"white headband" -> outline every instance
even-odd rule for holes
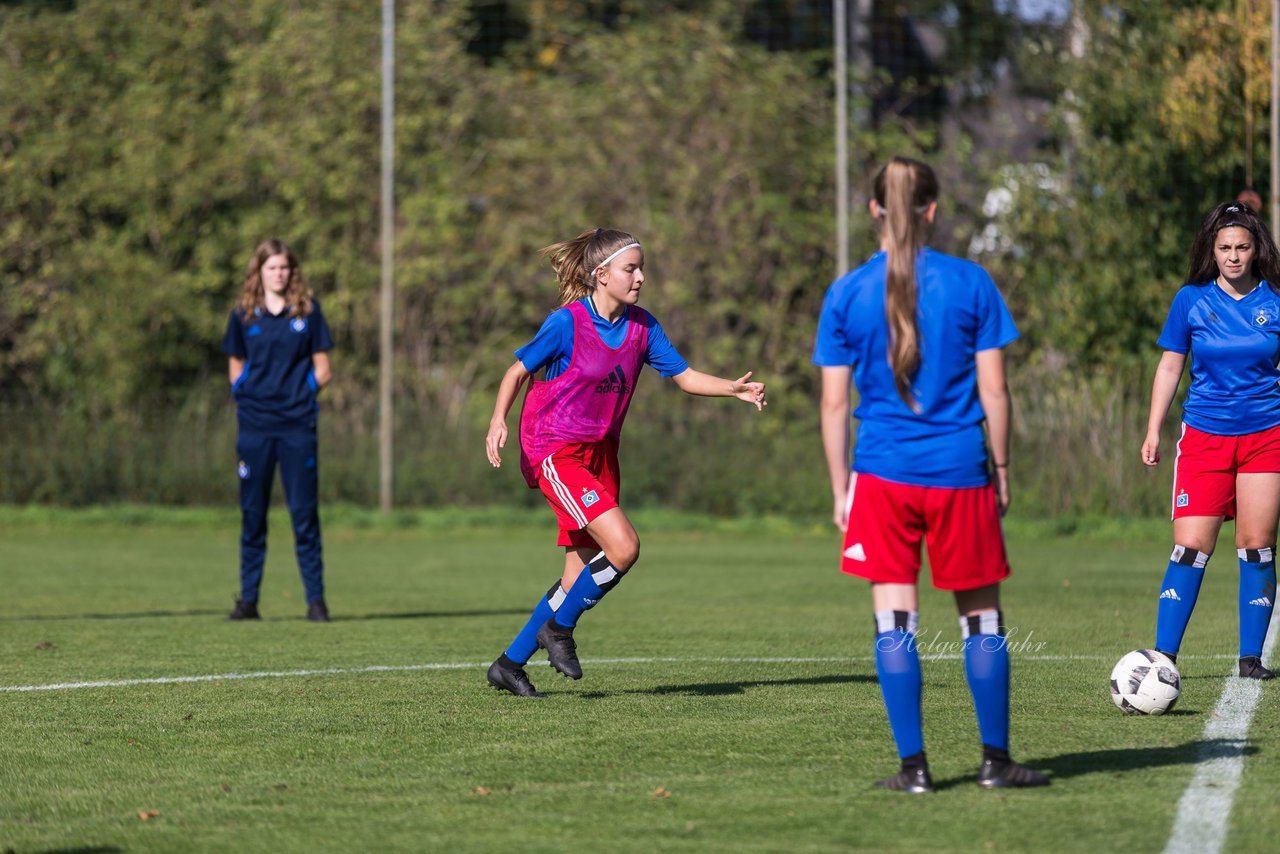
[[[640,248],[640,244],[635,242],[625,245],[608,256],[599,264],[594,268],[593,273],[606,266],[619,255],[628,250],[634,248]]]

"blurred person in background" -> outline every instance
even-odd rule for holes
[[[1270,680],[1275,674],[1262,664],[1261,655],[1276,595],[1275,543],[1280,510],[1280,296],[1272,283],[1280,283],[1280,257],[1267,226],[1249,205],[1232,202],[1219,204],[1204,218],[1191,247],[1187,283],[1175,295],[1157,344],[1163,349],[1153,383],[1146,438],[1141,449],[1141,462],[1152,468],[1161,461],[1161,430],[1190,355],[1191,381],[1183,407],[1183,422],[1175,456],[1172,493],[1173,549],[1159,591],[1155,647],[1175,662],[1223,522],[1234,518],[1238,561],[1239,677]]]
[[[1263,201],[1259,193],[1251,187],[1247,187],[1238,193],[1236,200],[1248,206],[1254,213],[1262,214]]]
[[[1019,337],[1013,320],[989,273],[974,263],[934,251],[926,245],[937,212],[938,182],[932,169],[922,162],[897,156],[877,173],[869,212],[880,225],[880,252],[829,286],[820,315],[813,360],[821,369],[821,432],[833,497],[833,521],[844,533],[841,571],[870,582],[875,628],[874,651],[879,682],[900,761],[900,771],[875,785],[914,794],[934,791],[922,735],[922,678],[918,646],[918,586],[922,541],[927,545],[933,586],[954,592],[963,644],[965,673],[975,706],[982,752],[976,783],[984,789],[1048,785],[1049,777],[1012,760],[1009,753],[1010,667],[1006,625],[999,598],[1000,582],[1010,574],[1000,520],[1009,503],[1009,440],[1010,404],[1001,349]],[[859,392],[857,441],[850,474],[849,409],[851,380]]]
[[[275,470],[278,465],[294,532],[296,558],[305,590],[307,620],[329,622],[324,593],[322,544],[318,504],[317,395],[331,379],[329,351],[334,345],[320,305],[307,287],[297,257],[282,241],[271,239],[259,244],[249,263],[239,302],[230,313],[222,347],[229,360],[229,376],[237,413],[237,447],[242,525],[240,544],[240,592],[227,620],[259,620],[258,600],[266,554],[268,515]]]

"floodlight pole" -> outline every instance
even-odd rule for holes
[[[849,270],[849,180],[848,157],[848,76],[847,59],[848,33],[846,0],[833,0],[835,64],[836,109],[835,116],[837,245],[835,277],[843,276]]]
[[[1272,0],[1271,53],[1270,143],[1270,222],[1273,235],[1277,233],[1277,229],[1280,225],[1280,0]]]
[[[392,510],[393,446],[393,317],[394,295],[393,265],[394,253],[393,158],[394,124],[394,34],[395,0],[382,0],[382,94],[381,117],[381,254],[379,396],[380,509],[384,514]]]

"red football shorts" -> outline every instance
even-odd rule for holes
[[[1224,436],[1206,433],[1184,423],[1175,458],[1172,502],[1172,518],[1195,516],[1221,516],[1233,520],[1235,513],[1236,476],[1240,473],[1280,473],[1280,426],[1250,434],[1235,436]]]
[[[584,529],[593,520],[608,510],[618,506],[619,472],[616,442],[606,441],[569,444],[555,450],[539,467],[537,485],[556,514],[559,526],[558,546],[599,548],[598,544]]]
[[[851,479],[849,491],[850,508],[841,564],[842,571],[875,583],[916,584],[921,566],[921,542],[927,546],[932,584],[942,590],[970,590],[999,582],[1010,574],[994,486],[955,488],[910,485],[887,481],[868,474],[855,474]]]

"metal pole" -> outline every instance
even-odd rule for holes
[[[1270,152],[1270,218],[1272,233],[1276,234],[1277,228],[1280,223],[1280,0],[1272,0],[1271,55]]]
[[[394,124],[394,34],[395,0],[382,0],[382,83],[381,134],[381,263],[379,381],[380,509],[385,513],[392,509],[393,447],[393,321],[394,291],[393,269],[394,251],[393,158]]]
[[[849,181],[848,158],[848,80],[847,57],[848,33],[846,0],[833,0],[834,23],[836,110],[835,118],[837,243],[836,278],[843,275],[849,270]]]

